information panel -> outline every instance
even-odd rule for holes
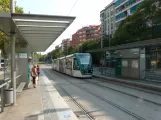
[[[27,53],[19,53],[19,58],[27,58]]]

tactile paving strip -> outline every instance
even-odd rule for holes
[[[42,79],[41,81],[41,76],[39,82],[40,86],[41,96],[42,96],[43,108],[42,114],[44,115],[44,120],[54,120],[52,119],[57,120],[58,120],[58,116],[57,116],[55,108],[54,110],[54,105],[48,92],[46,85]]]

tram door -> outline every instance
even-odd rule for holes
[[[139,75],[140,77],[139,72],[139,60],[137,59],[122,59],[122,75],[126,77],[132,78],[139,79]]]
[[[72,75],[72,58],[67,58],[66,61],[67,59],[66,64],[66,74]]]

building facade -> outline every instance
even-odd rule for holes
[[[115,0],[113,1],[103,9],[100,13],[101,29],[101,37],[108,36],[108,35],[112,35],[116,32],[115,31],[123,19],[124,20],[128,15],[132,15],[141,4],[144,0]]]
[[[116,24],[117,27],[123,19],[124,20],[128,15],[132,15],[141,4],[144,0],[115,0],[115,4],[114,2],[115,6],[116,14],[115,13],[116,20],[115,22]]]
[[[82,43],[87,40],[99,40],[100,38],[100,25],[93,25],[91,26],[87,26],[80,29],[74,34],[72,36],[72,47],[74,48],[81,43]]]
[[[105,15],[105,10],[102,10],[100,13],[100,19],[101,23],[100,28],[100,36],[102,40],[105,36],[106,34],[106,28]]]
[[[68,38],[63,40],[62,39],[61,47],[61,51],[64,52],[66,50],[70,47],[71,47],[71,43],[72,43],[70,38]]]
[[[106,36],[113,35],[115,31],[115,9],[114,0],[113,2],[106,6],[105,9],[100,12],[100,16],[101,26],[101,33],[100,33],[102,38]]]

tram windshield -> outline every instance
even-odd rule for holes
[[[88,54],[78,54],[78,58],[80,59],[81,64],[89,64],[90,62],[90,55]]]

